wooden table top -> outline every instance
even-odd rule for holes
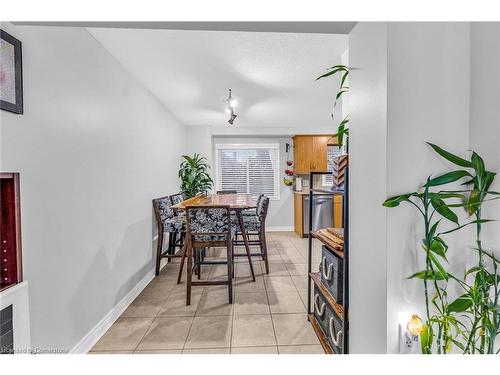
[[[198,196],[190,198],[172,206],[173,209],[184,209],[188,206],[215,206],[226,205],[233,209],[241,209],[256,208],[256,203],[250,194],[215,194],[207,196]]]

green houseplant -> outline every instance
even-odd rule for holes
[[[181,180],[181,191],[185,193],[186,197],[190,198],[200,194],[207,194],[211,189],[213,185],[213,181],[207,172],[210,168],[205,157],[201,157],[198,153],[192,156],[184,155],[181,157],[184,159],[180,165],[178,175]]]
[[[340,80],[339,87],[337,91],[333,105],[332,112],[331,116],[333,120],[336,105],[338,101],[344,94],[349,92],[349,88],[347,85],[347,80],[349,73],[349,68],[344,65],[336,65],[330,68],[329,68],[327,72],[320,76],[316,78],[316,80],[337,75],[340,75]],[[339,147],[343,145],[344,134],[346,137],[346,143],[348,142],[349,132],[349,116],[347,115],[342,120],[337,127],[337,133]]]
[[[403,194],[389,198],[384,203],[384,207],[395,207],[404,202],[412,205],[420,212],[424,226],[424,234],[422,242],[422,248],[426,254],[425,269],[410,276],[410,279],[422,279],[424,286],[424,296],[426,315],[426,321],[421,337],[422,353],[429,354],[435,352],[443,354],[451,352],[453,347],[464,353],[496,353],[500,351],[495,349],[495,341],[500,329],[500,310],[499,303],[500,289],[499,260],[492,251],[484,250],[481,238],[482,225],[492,220],[482,219],[481,210],[484,203],[498,198],[499,193],[488,190],[496,177],[494,173],[486,170],[483,159],[473,151],[470,160],[466,160],[435,145],[429,143],[433,150],[446,160],[461,168],[438,176],[434,178],[429,177],[423,185],[423,191]],[[469,225],[474,225],[476,229],[476,242],[477,264],[466,271],[463,277],[458,277],[445,269],[450,253],[445,237]],[[462,290],[463,294],[451,302],[448,301],[448,283],[456,283]],[[442,186],[462,181],[465,188],[460,190],[436,190]],[[459,223],[458,215],[454,211],[461,208],[465,210],[469,218],[465,223]],[[444,219],[450,221],[456,225],[451,229],[440,232],[439,229]]]

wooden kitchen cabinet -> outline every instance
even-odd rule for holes
[[[303,237],[304,237],[303,220],[303,195],[295,192],[294,197],[294,229],[298,236]]]
[[[337,140],[334,135],[296,135],[293,137],[294,145],[294,152],[295,174],[300,175],[308,174],[313,171],[316,172],[327,172],[327,146],[336,144]]]

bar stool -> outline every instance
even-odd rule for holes
[[[186,236],[184,257],[188,257],[187,258],[187,285],[186,304],[190,306],[191,296],[191,286],[221,285],[228,285],[229,303],[232,304],[233,300],[232,286],[233,264],[233,248],[232,237],[234,230],[231,224],[231,214],[229,206],[186,206]],[[192,277],[193,273],[193,249],[195,254],[200,252],[200,250],[207,247],[226,247],[227,251],[227,260],[218,262],[219,263],[227,264],[227,280],[193,281]],[[184,261],[183,257],[181,264],[181,273]],[[200,259],[196,255],[195,259]]]
[[[158,237],[156,263],[156,268],[155,272],[156,276],[159,275],[160,267],[160,262],[162,258],[167,258],[170,263],[172,258],[183,257],[183,254],[178,254],[175,250],[177,246],[183,249],[183,240],[185,229],[185,219],[180,216],[176,216],[174,211],[171,207],[173,203],[168,195],[163,197],[152,200],[158,227]],[[168,233],[169,237],[169,241],[167,250],[163,251],[164,233]],[[178,234],[180,237],[180,243],[175,241]]]
[[[259,194],[256,203],[257,208],[251,208],[243,210],[242,211],[242,215],[255,216],[257,216],[257,211],[258,207],[260,207],[262,203],[262,199],[266,196],[263,194]]]
[[[258,240],[253,240],[249,239],[249,245],[258,245],[261,250],[257,253],[251,253],[250,256],[260,256],[265,264],[266,273],[269,274],[269,270],[266,238],[265,225],[269,204],[269,198],[263,195],[258,202],[255,215],[243,215],[243,219],[245,230],[248,235],[258,236]],[[235,238],[240,234],[239,225],[233,216],[233,223],[237,229],[236,231]],[[243,241],[235,239],[232,244],[237,245],[241,245],[245,243]],[[247,254],[235,254],[232,256],[244,256]]]

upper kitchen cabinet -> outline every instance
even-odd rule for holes
[[[295,173],[299,175],[304,174],[308,174],[311,172],[327,172],[327,145],[337,145],[337,137],[333,135],[296,135],[293,137],[294,145],[294,151]]]

